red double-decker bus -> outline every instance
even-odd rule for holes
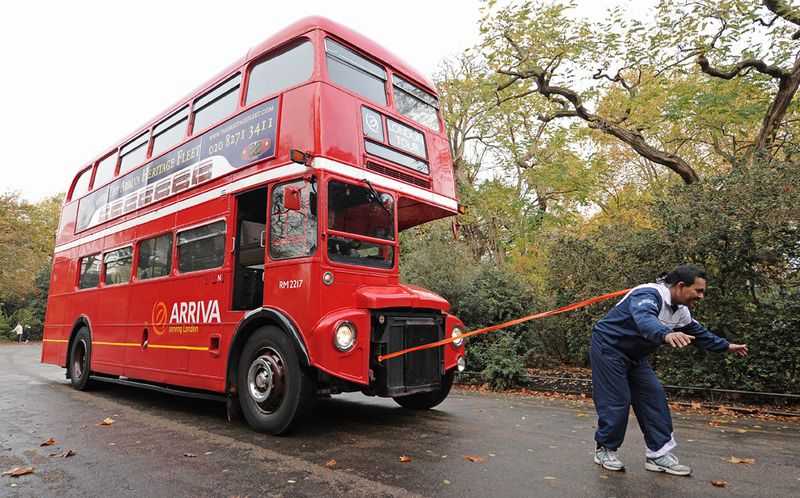
[[[276,435],[297,427],[311,411],[317,395],[356,391],[393,398],[404,407],[427,409],[446,398],[456,369],[464,366],[463,340],[383,361],[378,356],[462,334],[464,325],[450,313],[447,301],[430,291],[398,282],[398,233],[408,228],[457,213],[458,207],[448,142],[433,84],[385,49],[349,29],[321,17],[300,20],[249,51],[247,55],[83,167],[69,187],[58,230],[45,325],[42,361],[63,366],[74,388],[83,389],[100,380],[188,395],[227,399],[229,414],[241,411],[254,429]]]

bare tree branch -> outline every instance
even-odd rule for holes
[[[751,68],[759,72],[779,79],[789,75],[788,72],[774,65],[767,65],[764,61],[755,59],[750,59],[740,62],[732,67],[728,70],[724,70],[711,66],[704,54],[698,57],[697,61],[702,71],[706,74],[722,79],[729,80],[737,76],[745,70]]]

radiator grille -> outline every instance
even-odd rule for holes
[[[378,368],[379,386],[376,386],[379,392],[388,396],[431,390],[439,387],[441,379],[442,357],[441,347],[437,347],[410,353],[383,361]],[[373,340],[374,351],[385,354],[439,341],[443,338],[441,324],[432,316],[406,316],[386,317],[386,324],[382,331],[376,331],[376,336]]]

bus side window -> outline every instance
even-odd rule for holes
[[[100,279],[100,255],[98,254],[82,257],[80,261],[79,289],[93,288],[98,286]]]
[[[107,285],[126,283],[130,280],[132,264],[132,256],[133,250],[131,246],[130,246],[106,253],[104,256],[105,269],[104,282]]]
[[[316,252],[317,242],[317,216],[315,179],[310,183],[300,180],[275,186],[274,187],[271,200],[270,217],[270,257],[274,260],[310,256]],[[284,205],[284,197],[287,186],[300,187],[300,210],[288,210]]]
[[[172,232],[149,239],[140,242],[138,248],[137,269],[136,278],[142,280],[170,275],[171,267],[172,245],[173,239]]]
[[[179,267],[179,272],[189,272],[219,267],[223,265],[225,253],[225,246],[226,226],[225,221],[218,221],[210,224],[179,232],[177,236]]]

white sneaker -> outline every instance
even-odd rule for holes
[[[656,459],[646,458],[645,468],[650,471],[661,472],[665,472],[672,475],[685,476],[691,474],[691,468],[685,465],[680,464],[677,458],[672,453],[668,453]]]
[[[595,450],[594,461],[597,464],[602,465],[605,469],[613,471],[621,471],[625,469],[624,464],[618,459],[616,450],[610,450],[604,447],[600,447]]]

